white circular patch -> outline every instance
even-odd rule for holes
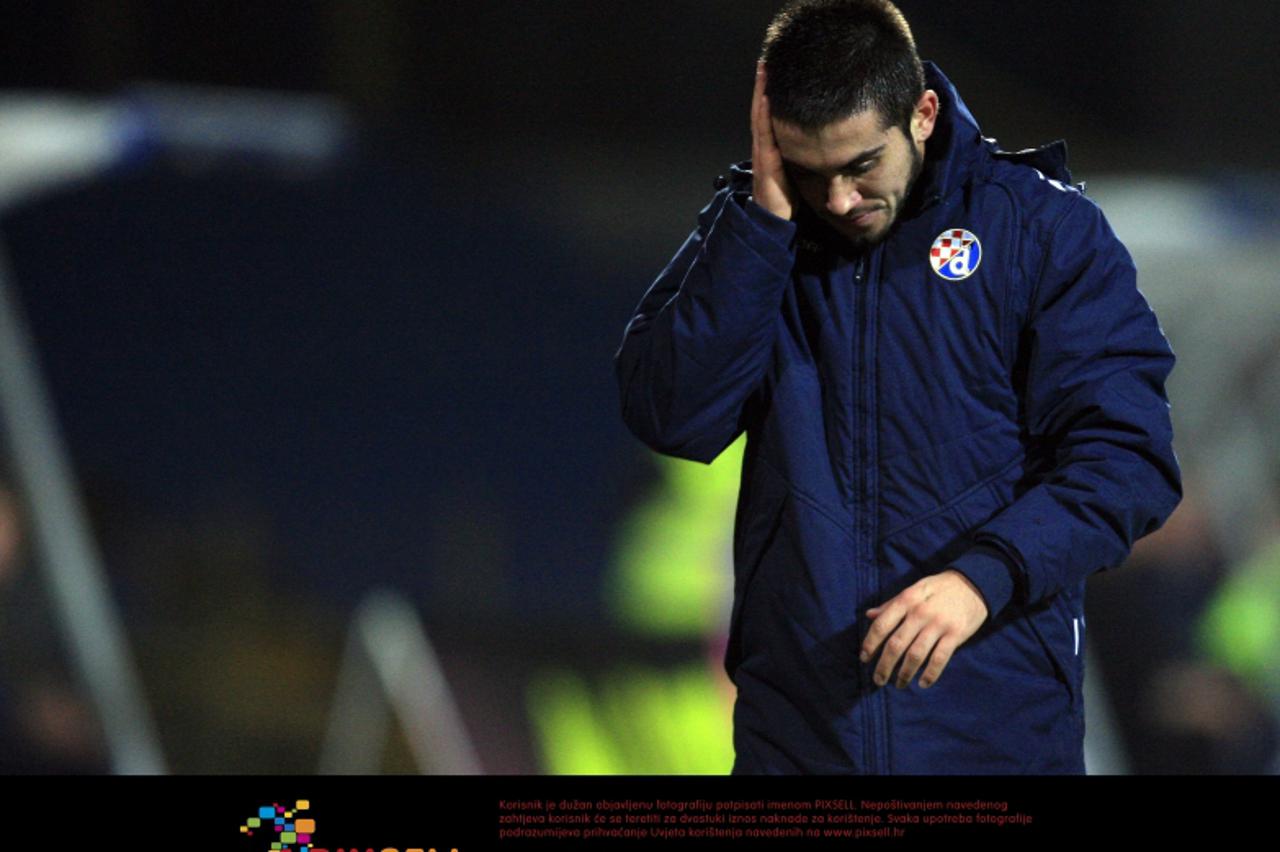
[[[951,281],[960,281],[972,275],[980,264],[982,251],[980,242],[972,232],[962,229],[947,229],[935,239],[930,250],[929,259],[932,268],[940,276]]]

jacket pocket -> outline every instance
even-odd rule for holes
[[[973,662],[995,672],[1006,672],[1013,680],[1036,681],[1035,692],[1049,692],[1056,681],[1064,705],[1079,706],[1081,692],[1078,674],[1081,670],[1070,656],[1072,628],[1067,602],[1054,600],[1030,609],[1013,603],[985,623],[956,653],[977,656]],[[892,581],[882,592],[881,599],[888,599],[924,576],[940,572],[973,546],[973,533],[1005,509],[1010,502],[1022,460],[1021,456],[1007,463],[997,473],[977,483],[907,527],[894,532],[883,544],[883,556]]]
[[[1083,658],[1084,652],[1081,617],[1073,614],[1074,596],[1064,593],[1060,593],[1038,607],[1020,610],[1035,636],[1042,652],[1053,667],[1057,678],[1069,692],[1074,709],[1082,711],[1083,704]]]
[[[1046,674],[1051,673],[1065,691],[1073,707],[1079,704],[1081,697],[1080,678],[1076,675],[1081,670],[1072,656],[1070,604],[1060,596],[1034,608],[1011,604],[994,622],[997,629],[1016,630],[1024,635],[1025,640],[1017,643],[1026,653],[1036,655],[1035,661]],[[1015,499],[1015,484],[1021,461],[1020,457],[1015,464],[1008,466],[997,475],[987,480],[980,492],[986,496],[971,498],[956,507],[957,514],[970,530],[985,524],[1002,511]]]

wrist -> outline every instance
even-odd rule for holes
[[[991,613],[981,589],[968,577],[956,568],[948,568],[942,573],[954,575],[973,595],[977,603],[982,609],[984,618]]]

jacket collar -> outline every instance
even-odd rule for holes
[[[913,215],[939,201],[989,167],[992,159],[1006,161],[1035,168],[1045,177],[1069,184],[1073,180],[1067,164],[1067,147],[1065,141],[1057,140],[1038,147],[1011,152],[1002,150],[995,139],[983,136],[975,119],[954,86],[934,63],[926,61],[924,65],[927,87],[936,90],[940,103],[939,115],[933,134],[926,143],[924,168],[913,192],[913,203],[908,203],[909,215]],[[1084,184],[1077,184],[1082,191]]]
[[[935,90],[939,99],[939,112],[933,133],[925,144],[925,161],[908,206],[908,215],[919,212],[946,197],[956,188],[964,185],[978,168],[985,141],[975,119],[954,86],[933,62],[924,61],[926,87]]]

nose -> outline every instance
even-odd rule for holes
[[[844,176],[838,176],[831,181],[828,187],[827,210],[834,215],[843,217],[856,208],[861,201],[862,197],[855,183]]]

